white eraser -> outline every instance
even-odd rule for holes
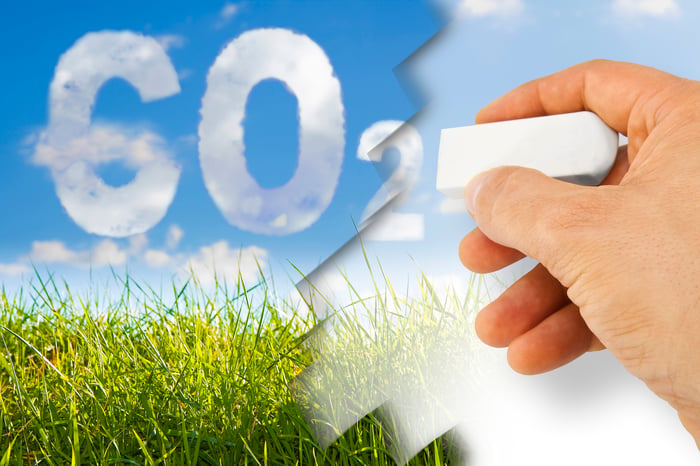
[[[536,169],[551,177],[579,184],[592,186],[600,184],[612,167],[616,158],[619,142],[618,134],[604,123],[596,114],[588,111],[476,125],[442,130],[438,158],[437,189],[450,198],[462,198],[464,188],[472,178],[479,173],[500,166],[521,166]]]

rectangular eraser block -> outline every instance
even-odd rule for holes
[[[479,173],[500,166],[521,166],[536,169],[551,177],[583,185],[599,185],[613,166],[618,148],[619,136],[593,112],[580,112],[483,124],[442,130],[439,149],[436,188],[450,198],[462,198],[464,188],[473,177]]]

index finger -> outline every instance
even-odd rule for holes
[[[628,63],[603,60],[595,60],[573,66],[557,73],[526,83],[500,97],[485,107],[477,114],[476,123],[483,123],[589,110],[597,114],[608,126],[625,135],[633,134],[643,141],[664,114],[658,111],[668,102],[663,95],[674,83],[681,83],[683,79],[650,67]]]

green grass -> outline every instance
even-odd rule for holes
[[[219,284],[211,295],[194,282],[172,291],[173,298],[166,303],[162,293],[142,288],[128,278],[121,282],[121,295],[113,298],[74,295],[67,285],[37,276],[31,289],[13,296],[0,295],[0,464],[230,464],[271,465],[301,464],[378,465],[392,464],[390,439],[377,416],[368,414],[324,451],[317,443],[290,389],[296,376],[323,354],[363,354],[363,358],[344,358],[355,365],[354,374],[371,374],[371,368],[382,355],[391,355],[399,366],[407,366],[395,358],[408,348],[429,347],[426,338],[438,341],[468,318],[469,303],[454,296],[451,303],[439,302],[426,280],[419,280],[422,292],[418,299],[399,298],[391,291],[377,296],[371,301],[357,301],[352,308],[372,317],[368,321],[347,309],[326,323],[322,339],[318,332],[308,333],[319,324],[313,316],[272,299],[266,282],[248,290],[240,283],[231,289]],[[448,443],[440,437],[418,454],[410,464],[450,464]],[[344,372],[332,367],[327,380]]]

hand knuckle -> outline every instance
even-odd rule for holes
[[[560,202],[556,203],[551,213],[543,218],[544,226],[550,229],[571,231],[572,233],[593,228],[600,228],[604,223],[609,223],[615,214],[616,196],[609,188],[605,193],[601,193],[602,187],[597,187],[584,194],[579,192]]]
[[[491,210],[490,214],[493,216],[500,216],[505,214],[509,216],[516,214],[521,209],[513,209],[513,204],[522,202],[522,187],[526,185],[523,170],[513,169],[503,169],[495,172],[492,186],[495,193],[491,206]]]

